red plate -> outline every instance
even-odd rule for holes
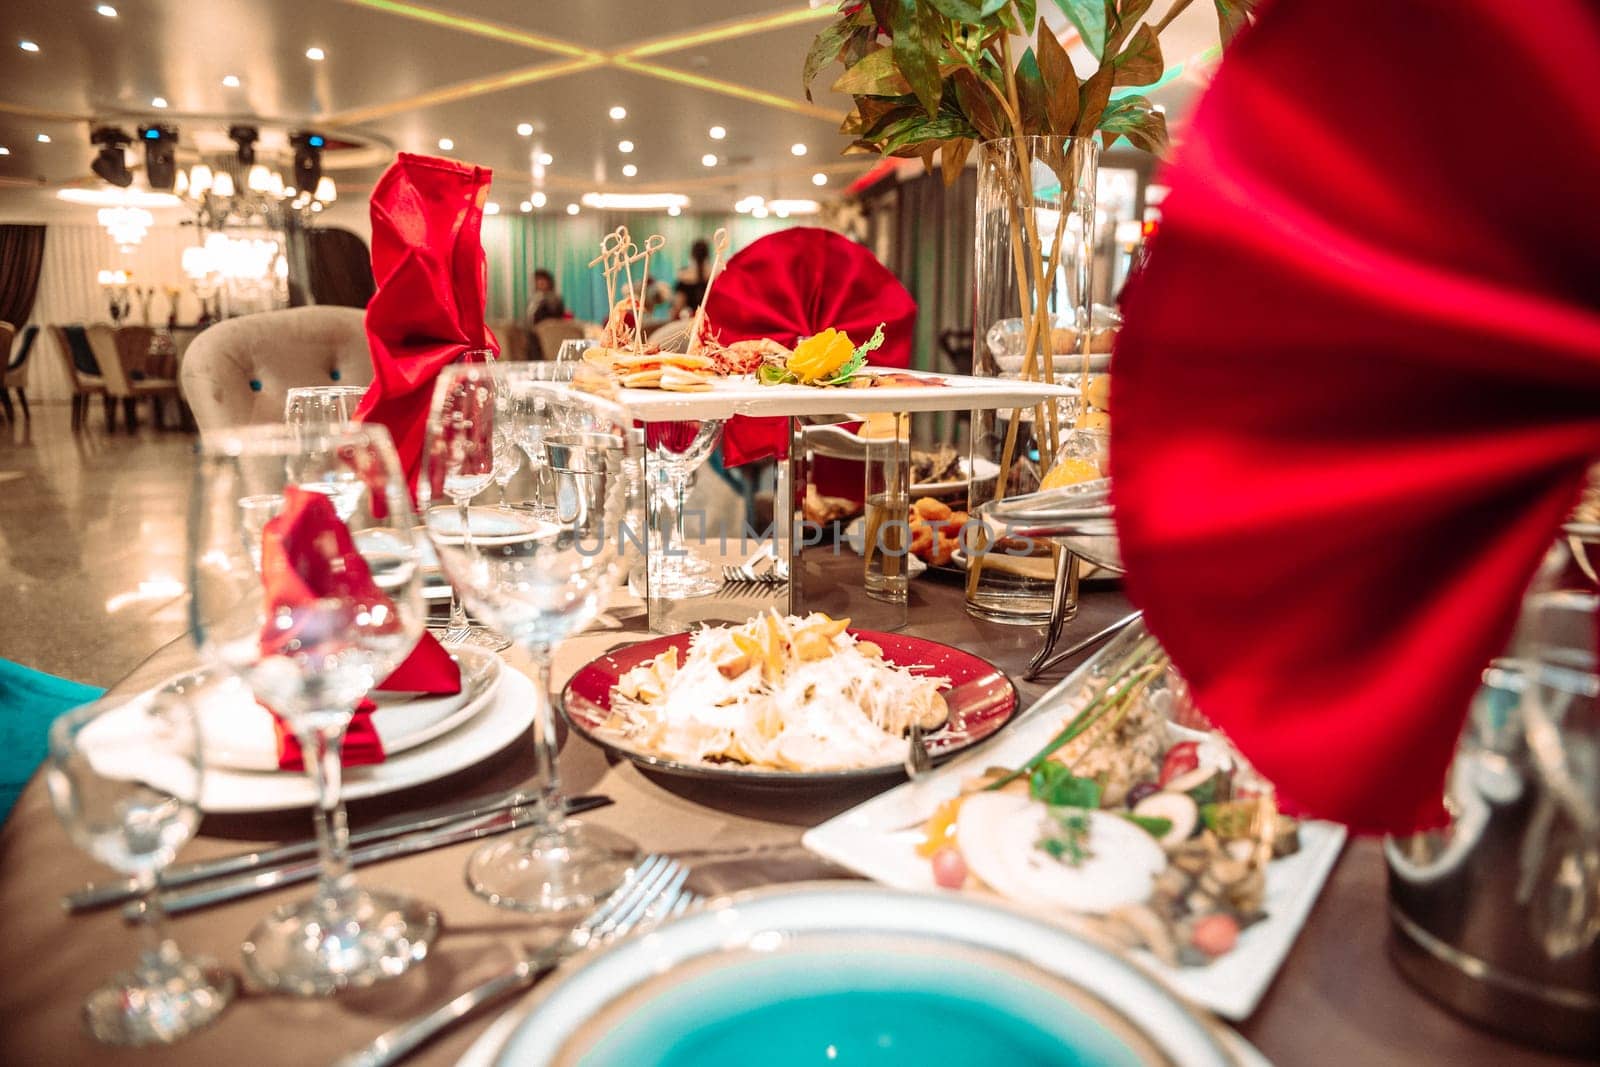
[[[598,727],[609,718],[612,690],[624,673],[675,646],[682,661],[687,655],[691,636],[688,632],[641,641],[598,658],[576,672],[563,691],[560,703],[563,714],[576,732],[600,747],[649,768],[690,777],[755,784],[829,783],[901,775],[900,763],[860,769],[808,772],[753,768],[733,763],[685,763],[624,746],[617,738],[597,734]],[[852,629],[852,636],[879,644],[886,662],[909,669],[916,674],[949,677],[951,685],[942,691],[950,712],[950,719],[942,729],[925,735],[925,743],[936,758],[946,757],[992,737],[1010,720],[1018,704],[1017,690],[1007,676],[990,662],[960,649],[914,636]]]

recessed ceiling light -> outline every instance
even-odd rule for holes
[[[807,146],[802,143],[796,143],[791,146],[791,154],[797,157],[804,156],[807,152]]]
[[[646,210],[661,211],[673,206],[681,206],[687,203],[688,199],[685,195],[676,193],[605,193],[591,192],[583,194],[580,201],[586,206],[603,210]]]
[[[668,206],[667,212],[669,216],[677,217],[677,216],[681,215],[681,208],[676,205]]]
[[[238,88],[240,85],[240,79],[235,75],[230,74],[223,77],[222,82],[223,86],[230,88]]]
[[[322,48],[313,46],[307,49],[305,53],[306,58],[315,61],[321,61],[325,59],[326,53]]]
[[[708,167],[712,167],[716,166],[718,159],[716,155],[711,153],[703,154],[701,161],[704,166]]]
[[[104,17],[113,18],[117,17],[118,12],[115,7],[108,4],[101,4],[96,7],[97,13]]]
[[[537,191],[532,194],[530,199],[533,206],[537,208],[542,208],[547,202],[547,195],[542,191]]]
[[[51,143],[51,138],[48,134],[42,133],[36,134],[36,142],[43,144],[47,144]]]
[[[494,215],[499,213],[500,208],[497,202],[490,201],[486,203],[484,208],[485,214]]]
[[[151,99],[151,107],[159,109],[164,109],[168,107],[168,102],[165,97],[158,96]]]
[[[789,213],[787,209],[779,208],[774,212],[778,218],[785,219],[789,217]]]
[[[763,205],[757,205],[752,209],[751,214],[756,218],[767,218],[769,213],[767,208]]]
[[[448,138],[440,138],[437,143],[439,149],[443,151],[451,151],[454,147],[454,143],[452,139]]]
[[[827,175],[821,172],[813,173],[812,180],[813,185],[821,187],[826,185],[828,180]]]
[[[566,213],[571,216],[578,215],[581,209],[578,203],[569,203],[566,207]]]
[[[726,129],[719,125],[710,127],[708,133],[711,139],[720,140],[724,139],[727,134]]]
[[[523,213],[528,213],[532,211],[533,207],[532,202],[525,200],[519,204],[519,210]]]
[[[618,151],[625,154],[633,153],[635,145],[629,140],[624,140],[618,143]]]
[[[637,168],[634,164],[630,164],[623,165],[622,172],[625,177],[634,177],[637,173]]]
[[[516,132],[521,136],[531,136],[533,132],[533,127],[531,123],[524,122],[519,124],[516,128]]]
[[[537,162],[543,166],[549,166],[553,165],[553,156],[547,152],[540,152],[537,157]]]
[[[0,145],[0,156],[10,156],[10,151],[8,147]]]
[[[612,106],[609,111],[609,115],[611,119],[619,121],[626,118],[627,112],[625,108],[621,106]]]
[[[21,40],[18,47],[25,52],[36,53],[40,52],[40,46],[36,43],[30,40]]]

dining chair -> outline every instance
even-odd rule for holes
[[[25,419],[31,420],[26,391],[28,372],[28,360],[40,329],[36,323],[25,327],[21,335],[21,342],[16,351],[0,369],[0,404],[8,421],[14,421],[15,417],[9,391],[14,388]],[[10,352],[11,341],[6,339],[0,353]],[[11,324],[0,323],[0,328]]]
[[[336,384],[360,386],[370,385],[374,375],[361,308],[310,306],[254,314],[219,322],[200,333],[184,352],[178,374],[180,388],[201,431],[222,427],[282,421],[288,388]]]
[[[138,428],[136,405],[138,400],[148,398],[151,403],[152,418],[157,428],[161,428],[162,400],[168,397],[176,398],[178,394],[177,382],[171,378],[154,378],[145,374],[143,364],[153,332],[149,327],[114,327],[99,322],[86,328],[89,345],[103,373],[109,401],[121,401],[125,419],[125,427],[130,433]],[[108,429],[114,429],[114,408],[108,407]],[[123,331],[127,331],[126,340],[122,339]]]
[[[90,397],[101,394],[105,402],[108,428],[114,424],[114,403],[107,392],[106,383],[88,340],[85,327],[78,325],[50,325],[49,330],[73,387],[72,427],[75,431],[83,427]]]
[[[584,335],[583,324],[577,320],[561,318],[544,319],[533,327],[532,343],[528,356],[530,360],[540,360],[553,361],[560,350],[562,343],[567,340],[582,339]]]

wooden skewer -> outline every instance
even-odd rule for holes
[[[615,282],[619,267],[616,262],[618,249],[627,242],[627,232],[625,226],[619,226],[618,229],[606,235],[601,242],[599,255],[589,262],[588,267],[593,267],[603,263],[602,273],[607,285],[608,293],[608,302],[606,312],[608,319],[615,302]]]
[[[706,307],[712,287],[723,261],[722,257],[729,247],[729,236],[726,227],[715,230],[712,241],[713,251],[712,265],[708,272],[705,290],[691,326],[691,334],[688,350],[690,354],[698,353],[700,342],[700,335]]]
[[[643,261],[642,286],[649,287],[649,259],[654,252],[658,252],[665,247],[665,238],[657,233],[647,238],[642,253]],[[639,347],[642,351],[644,343],[643,324],[644,296],[642,292],[636,304],[635,316],[636,324],[636,335]]]

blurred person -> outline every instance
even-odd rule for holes
[[[674,289],[672,314],[675,318],[693,314],[700,306],[704,298],[709,278],[709,266],[710,250],[708,242],[702,238],[695,241],[691,247],[692,264],[679,271]]]
[[[556,288],[554,276],[547,268],[537,268],[533,274],[533,292],[527,316],[527,323],[530,328],[546,319],[566,317],[567,312],[563,300]]]

